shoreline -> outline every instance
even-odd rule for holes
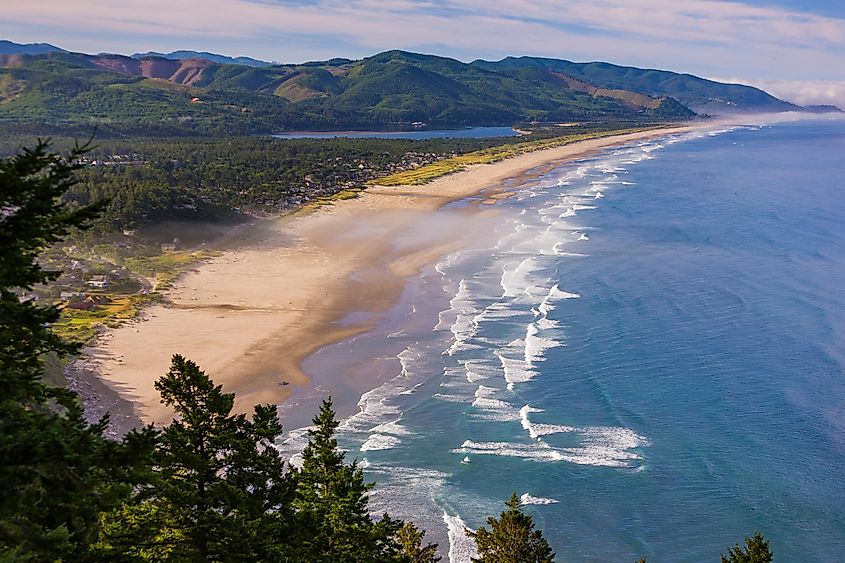
[[[311,390],[310,380],[302,370],[302,363],[320,349],[370,330],[378,316],[396,304],[408,279],[428,265],[465,244],[468,235],[462,227],[469,216],[491,216],[492,204],[509,190],[502,185],[507,179],[519,184],[554,167],[620,144],[691,130],[688,125],[592,139],[528,153],[490,164],[477,165],[419,186],[371,186],[355,199],[339,201],[307,214],[286,216],[253,224],[234,247],[192,269],[177,280],[161,302],[144,309],[137,320],[103,333],[78,361],[119,397],[131,404],[136,417],[146,423],[166,424],[172,415],[159,402],[152,383],[167,371],[172,354],[178,353],[198,363],[225,391],[237,393],[236,411],[250,413],[255,403],[281,404],[297,391]],[[479,196],[484,200],[466,208],[444,213],[446,204]]]

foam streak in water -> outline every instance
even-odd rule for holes
[[[469,529],[461,518],[457,515],[452,516],[443,511],[443,519],[447,526],[449,543],[449,551],[448,555],[450,563],[471,563],[472,559],[478,557],[477,547],[472,539],[467,535],[466,531],[474,531]]]

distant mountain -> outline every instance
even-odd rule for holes
[[[36,55],[54,52],[66,52],[65,50],[50,44],[44,43],[19,44],[6,40],[0,40],[0,55]]]
[[[835,105],[822,104],[820,105],[810,105],[802,107],[802,111],[813,113],[841,113],[844,111]]]
[[[477,60],[472,65],[489,70],[510,70],[526,68],[542,68],[565,73],[571,76],[602,88],[623,88],[650,96],[669,96],[698,113],[715,115],[742,112],[763,112],[798,111],[801,107],[776,98],[758,88],[736,84],[727,84],[705,79],[688,74],[682,74],[666,71],[620,66],[602,62],[576,63],[564,60],[534,57],[509,57],[496,62]]]
[[[0,121],[85,124],[150,131],[200,131],[214,133],[251,133],[301,129],[406,129],[418,121],[433,127],[459,127],[473,125],[510,125],[529,121],[662,122],[695,118],[696,112],[723,113],[727,110],[757,112],[800,109],[754,88],[715,82],[688,75],[595,63],[582,64],[552,59],[510,58],[497,62],[476,61],[469,64],[449,58],[391,50],[362,60],[336,59],[293,65],[253,66],[216,62],[204,57],[174,59],[158,56],[88,55],[61,51],[39,55],[0,55]]]
[[[231,57],[223,55],[206,52],[200,52],[188,50],[179,50],[168,53],[161,53],[152,51],[144,53],[137,53],[132,55],[132,58],[141,59],[152,57],[157,57],[174,60],[199,59],[203,59],[222,64],[235,64],[258,68],[269,66],[276,64],[243,56],[239,57]]]

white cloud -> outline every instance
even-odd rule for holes
[[[789,81],[767,80],[753,80],[730,78],[728,79],[715,79],[721,81],[745,84],[760,88],[779,98],[801,105],[834,105],[845,111],[845,81],[809,81],[801,80]]]
[[[64,42],[68,47],[87,51],[108,50],[122,52],[151,49],[192,48],[223,51],[291,62],[326,56],[358,56],[392,47],[454,55],[464,59],[476,57],[492,58],[506,54],[529,54],[578,59],[602,60],[711,74],[733,73],[767,75],[782,78],[818,78],[835,71],[845,80],[845,20],[777,8],[750,6],[737,1],[715,0],[317,0],[305,3],[268,0],[146,0],[138,3],[112,0],[39,0],[35,2],[0,0],[4,4],[0,32],[18,40]],[[39,37],[21,37],[20,29],[39,30]]]

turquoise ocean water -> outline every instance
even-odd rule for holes
[[[372,333],[321,351],[305,367],[311,373],[344,368],[339,357],[362,366],[362,358],[377,349],[387,382],[362,397],[355,414],[343,423],[340,442],[367,467],[367,477],[378,482],[372,508],[415,520],[441,548],[446,562],[467,561],[473,549],[458,530],[477,527],[516,491],[563,561],[717,561],[726,546],[759,529],[771,540],[778,561],[842,561],[845,550],[845,120],[807,120],[727,127],[627,145],[546,173],[500,204],[496,232],[474,247],[449,256],[411,282],[403,299]],[[291,432],[286,448],[302,446],[302,431]]]

